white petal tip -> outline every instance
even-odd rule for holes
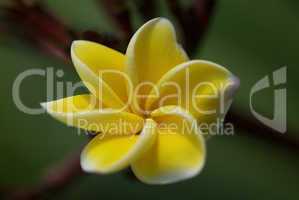
[[[232,77],[232,81],[234,86],[234,88],[238,89],[240,85],[240,80],[237,76],[233,75]]]
[[[80,164],[83,171],[88,172],[94,172],[95,170],[95,166],[91,163],[93,162],[88,162],[88,160],[83,158],[82,159],[83,155],[82,154],[81,159]]]
[[[81,154],[80,163],[81,169],[85,172],[89,173],[102,174],[107,174],[112,173],[108,170],[104,171],[106,170],[101,169],[95,165],[95,163],[90,160],[86,157],[86,152],[83,151]]]
[[[184,181],[190,179],[194,178],[201,173],[202,170],[205,163],[205,161],[204,160],[202,164],[198,169],[194,170],[186,171],[172,173],[166,174],[162,176],[152,177],[144,177],[139,175],[135,173],[133,167],[132,169],[138,179],[142,182],[146,184],[153,185],[160,185],[173,184]]]
[[[71,45],[71,49],[72,48],[83,43],[84,43],[89,41],[81,40],[74,40]]]
[[[40,105],[43,109],[48,110],[48,102],[41,102]]]
[[[240,81],[238,77],[234,75],[231,75],[230,81],[228,87],[226,89],[226,94],[228,98],[233,98],[234,95],[240,86]]]

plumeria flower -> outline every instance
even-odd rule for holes
[[[200,173],[205,163],[206,155],[205,140],[199,125],[204,123],[211,124],[219,117],[223,118],[231,103],[233,95],[238,86],[238,79],[223,67],[212,62],[201,60],[189,60],[187,55],[177,41],[173,25],[166,18],[156,18],[145,23],[134,35],[130,41],[125,55],[119,52],[97,43],[86,41],[74,41],[71,48],[71,56],[76,69],[81,79],[89,90],[91,94],[83,94],[41,104],[49,114],[63,123],[94,133],[95,137],[87,144],[81,155],[81,166],[84,171],[102,174],[117,172],[130,166],[136,177],[144,183],[153,184],[164,184],[176,182],[190,178]]]

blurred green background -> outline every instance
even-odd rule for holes
[[[208,152],[207,163],[202,173],[197,177],[190,180],[175,184],[163,186],[150,186],[129,180],[120,173],[114,175],[100,176],[92,175],[84,176],[58,194],[49,196],[49,199],[94,199],[117,198],[132,199],[136,198],[149,199],[245,199],[299,199],[299,161],[298,151],[292,151],[269,141],[245,134],[238,133],[233,136],[217,136],[207,142]],[[296,104],[299,100],[297,80],[299,69],[299,4],[297,0],[219,0],[216,9],[211,25],[198,52],[195,57],[209,60],[222,64],[239,77],[241,81],[241,86],[233,105],[243,114],[250,115],[249,106],[249,96],[250,88],[260,79],[283,66],[288,66],[288,128],[299,130],[297,115],[298,108]],[[12,84],[18,74],[29,68],[41,68],[52,67],[65,70],[65,77],[56,80],[63,81],[78,81],[79,79],[73,67],[45,54],[32,46],[21,38],[8,35],[0,34],[0,53],[1,63],[0,72],[1,76],[0,83],[2,98],[0,102],[1,115],[0,124],[1,129],[0,142],[1,159],[0,164],[0,186],[7,186],[20,187],[33,185],[38,182],[41,174],[50,166],[64,159],[64,157],[87,141],[84,136],[78,136],[75,129],[59,123],[46,114],[34,116],[23,113],[18,110],[12,100]],[[75,30],[82,31],[89,29],[101,31],[115,31],[116,29],[106,15],[93,0],[49,0],[44,1],[48,8],[68,25],[72,26]],[[21,89],[21,97],[28,106],[39,107],[39,102],[46,101],[46,81],[41,77],[33,77],[25,81]],[[271,87],[265,93],[256,95],[254,103],[255,109],[268,116],[272,116],[272,107],[273,91]],[[163,1],[160,0],[162,9],[160,15],[172,18],[163,8]],[[299,134],[294,133],[291,137],[299,139]],[[136,26],[140,25],[137,19]]]

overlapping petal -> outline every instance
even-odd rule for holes
[[[95,132],[102,132],[102,133],[130,135],[136,133],[142,129],[144,121],[143,118],[136,115],[132,113],[124,112],[120,112],[116,110],[108,108],[100,108],[99,106],[98,99],[92,95],[86,94],[84,95],[79,95],[58,100],[44,103],[41,104],[47,111],[51,115],[58,120],[68,125]]]
[[[185,110],[174,106],[169,106],[167,107],[160,108],[152,113],[152,117],[158,124],[158,134],[154,145],[142,156],[139,159],[132,163],[132,169],[136,176],[142,181],[149,184],[165,184],[179,181],[190,178],[198,174],[204,166],[206,153],[204,140],[197,126],[196,120]]]
[[[151,85],[156,83],[165,73],[177,65],[188,60],[186,53],[177,42],[173,25],[166,18],[156,18],[144,24],[133,36],[128,46],[126,53],[127,58],[126,65],[126,71],[131,78],[135,87],[139,83],[139,87],[136,91],[136,94],[141,95],[147,95],[151,88]],[[138,98],[135,94],[133,100],[133,110],[136,112],[141,111],[144,103],[142,98]],[[140,85],[141,81],[144,85]]]
[[[129,164],[133,162],[145,153],[153,144],[155,140],[157,131],[156,124],[153,120],[147,118],[143,129],[139,135],[123,136],[113,135],[115,136],[106,136],[102,137],[101,135],[96,136],[85,148],[81,156],[81,165],[84,170],[88,172],[101,173],[111,173],[120,170],[129,166]]]
[[[238,79],[233,76],[227,69],[217,64],[208,61],[198,60],[195,60],[186,62],[175,67],[164,75],[157,84],[155,90],[152,90],[145,104],[145,109],[150,110],[167,105],[178,105],[187,110],[201,123],[210,123],[215,121],[217,117],[224,116],[230,105],[232,100],[232,96],[238,87]]]
[[[129,81],[123,73],[125,60],[125,56],[121,53],[102,45],[92,42],[80,40],[73,42],[71,49],[71,56],[76,69],[80,77],[92,94],[93,94],[97,97],[106,105],[113,108],[126,108],[127,99],[128,99],[126,87],[127,82]]]

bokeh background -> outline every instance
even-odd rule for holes
[[[130,179],[123,173],[105,176],[83,175],[59,192],[51,192],[45,195],[45,199],[133,199],[137,198],[148,199],[245,199],[299,199],[299,150],[295,148],[289,148],[287,144],[280,144],[264,137],[260,137],[245,130],[238,130],[234,136],[216,136],[207,142],[208,152],[207,163],[202,173],[197,177],[190,180],[175,184],[163,186],[148,186]],[[249,96],[250,88],[260,79],[283,66],[288,66],[287,94],[288,104],[288,129],[295,130],[284,135],[294,142],[299,140],[298,113],[297,101],[299,101],[297,77],[299,70],[299,4],[297,0],[218,0],[215,11],[208,30],[197,52],[193,57],[210,60],[222,64],[239,77],[242,83],[233,105],[236,110],[244,115],[251,115],[249,108]],[[56,80],[63,81],[78,81],[79,79],[72,65],[48,55],[17,34],[8,33],[0,28],[0,56],[1,60],[0,75],[0,83],[1,93],[0,108],[1,112],[0,121],[1,132],[0,137],[0,188],[3,192],[16,188],[30,187],[37,184],[46,170],[57,163],[62,162],[66,156],[79,149],[88,140],[84,135],[78,136],[75,129],[59,123],[46,114],[40,115],[28,115],[19,111],[12,100],[12,85],[17,75],[27,69],[52,67],[64,70],[65,76]],[[42,3],[53,13],[67,25],[77,31],[94,30],[100,32],[114,32],[118,31],[99,4],[92,0],[46,0]],[[41,77],[32,77],[22,84],[21,97],[28,106],[39,107],[39,102],[46,101],[46,80]],[[255,109],[267,116],[272,117],[273,97],[273,87],[254,96],[254,105]],[[157,16],[165,16],[174,21],[174,17],[169,13],[163,0],[158,2],[159,6]],[[135,14],[133,18],[135,30],[142,22]]]

